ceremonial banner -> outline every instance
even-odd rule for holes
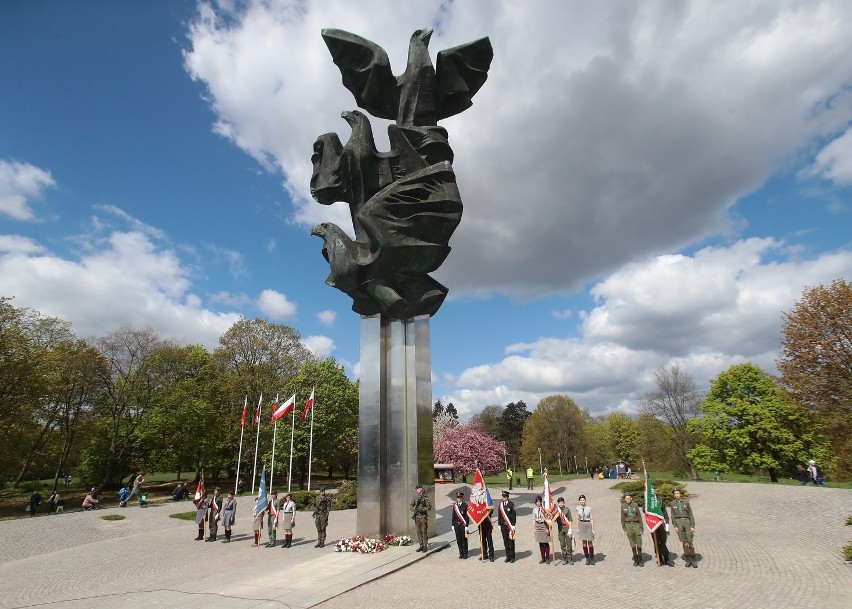
[[[300,418],[300,421],[303,422],[305,421],[308,412],[313,410],[315,396],[314,398],[314,391],[313,388],[309,399],[306,403],[303,411]]]
[[[662,503],[657,497],[652,485],[649,474],[645,473],[644,504],[644,518],[645,524],[649,531],[654,532],[660,526],[664,524],[663,510]]]
[[[544,473],[544,488],[542,502],[543,500],[543,510],[547,520],[552,521],[557,509],[553,496],[549,482],[548,474]]]
[[[468,515],[471,521],[474,525],[479,526],[482,521],[489,516],[491,510],[493,510],[493,502],[487,488],[479,468],[475,471],[468,509]]]
[[[202,470],[200,477],[197,487],[196,492],[194,497],[196,501],[202,498],[204,494],[205,487],[204,486],[204,476]]]
[[[267,489],[265,475],[265,467],[262,470],[257,502],[254,511],[254,515],[260,514],[265,509],[268,504]]]

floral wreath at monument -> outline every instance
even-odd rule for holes
[[[413,541],[411,537],[407,535],[395,535],[391,534],[386,536],[382,539],[368,538],[364,536],[357,536],[349,538],[343,538],[335,545],[335,551],[340,552],[371,553],[377,553],[386,549],[391,546],[403,546],[412,545]]]

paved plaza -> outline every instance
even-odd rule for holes
[[[171,513],[192,510],[190,502],[0,521],[0,608],[41,607],[79,609],[162,607],[246,609],[318,607],[324,609],[423,607],[514,606],[584,607],[641,606],[692,608],[816,607],[846,609],[852,606],[852,566],[842,560],[842,547],[852,539],[852,527],[844,525],[852,510],[852,491],[844,489],[705,482],[687,483],[697,522],[695,543],[700,568],[684,569],[677,540],[669,539],[669,547],[677,557],[675,567],[659,567],[653,562],[650,536],[644,538],[646,566],[632,567],[630,550],[618,520],[619,493],[610,482],[584,479],[555,485],[555,496],[564,495],[572,509],[580,492],[586,494],[595,515],[597,565],[541,565],[532,534],[531,507],[535,491],[512,492],[518,510],[517,563],[504,564],[501,536],[495,531],[496,562],[460,561],[449,525],[451,500],[459,486],[437,486],[438,537],[430,540],[430,553],[424,556],[413,546],[389,549],[375,556],[334,552],[334,542],[355,532],[355,511],[331,512],[326,548],[314,549],[315,533],[310,513],[298,513],[293,549],[253,547],[249,515],[253,499],[241,497],[232,544],[195,542],[195,523],[167,517]],[[118,512],[128,517],[121,521],[103,521],[100,516]]]

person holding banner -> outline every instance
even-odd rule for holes
[[[560,497],[557,501],[556,519],[558,530],[558,537],[561,549],[563,564],[573,564],[573,541],[572,518],[570,509],[566,507],[564,498]]]
[[[502,491],[502,499],[498,507],[498,521],[504,543],[506,554],[505,562],[515,563],[515,535],[516,513],[514,503],[509,500],[509,493],[506,491]]]
[[[594,521],[591,508],[586,503],[586,495],[580,495],[578,499],[579,503],[576,509],[578,524],[577,534],[582,544],[584,557],[586,558],[586,565],[590,565],[594,566],[594,542],[595,530]]]
[[[267,516],[267,532],[268,540],[266,546],[267,548],[271,548],[275,547],[276,543],[278,523],[277,498],[277,491],[272,491],[266,508]]]
[[[215,542],[217,537],[218,527],[222,506],[222,500],[219,487],[215,487],[213,496],[210,500],[210,510],[208,518],[208,523],[209,533],[206,542]]]
[[[204,540],[205,528],[205,523],[207,516],[207,514],[210,504],[207,498],[207,493],[203,492],[200,497],[196,497],[194,503],[197,509],[195,522],[198,526],[198,534],[195,540],[198,541]]]
[[[651,533],[658,565],[663,566],[667,565],[673,567],[674,565],[667,547],[668,527],[670,521],[665,503],[662,497],[657,497],[659,502],[665,524],[658,527]]]
[[[628,492],[624,494],[624,502],[621,506],[621,525],[630,543],[633,555],[633,566],[643,567],[642,540],[643,529],[641,513],[637,505],[632,502],[632,494]]]
[[[468,559],[468,536],[467,527],[470,522],[467,512],[468,508],[467,504],[463,501],[464,493],[457,492],[456,501],[453,505],[453,509],[451,523],[455,533],[459,554],[459,559]]]
[[[490,518],[490,512],[480,523],[479,527],[481,542],[481,555],[479,560],[483,561],[487,559],[491,562],[494,562],[494,548],[492,532],[494,528]]]
[[[541,558],[538,564],[550,564],[550,532],[546,516],[546,512],[542,506],[542,497],[538,495],[535,499],[535,506],[533,509],[533,531],[536,542],[538,541]]]
[[[231,540],[231,535],[232,527],[235,521],[235,516],[237,504],[233,491],[229,491],[227,498],[224,502],[222,508],[222,522],[225,534],[225,539],[222,543],[229,543]]]
[[[258,547],[263,526],[263,520],[265,509],[258,510],[257,508],[260,500],[260,496],[255,499],[255,507],[253,512],[252,527],[254,535],[254,542],[253,547]]]

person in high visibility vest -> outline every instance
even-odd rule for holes
[[[508,489],[511,490],[513,489],[513,473],[512,469],[508,469],[507,472],[508,485]]]
[[[528,467],[526,472],[527,486],[528,490],[533,490],[534,471],[532,467]]]

